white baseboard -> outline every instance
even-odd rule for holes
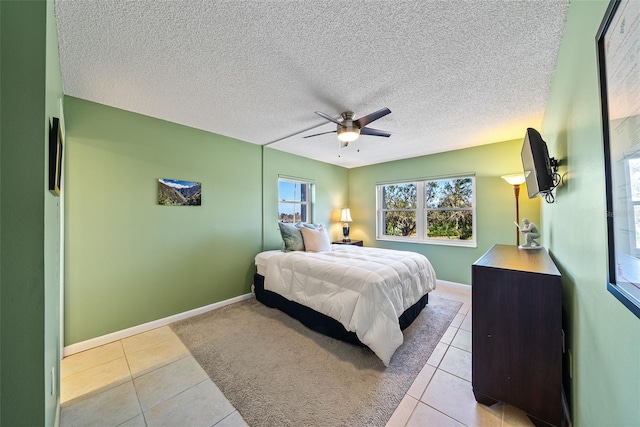
[[[243,295],[184,312],[122,330],[73,344],[64,347],[63,356],[67,356],[106,344],[164,326],[177,321],[185,319],[238,302],[255,297],[251,292]]]
[[[462,290],[469,291],[471,290],[471,286],[468,285],[455,282],[446,281],[437,279],[437,286],[441,286],[445,287],[454,288]]]

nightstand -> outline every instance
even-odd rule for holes
[[[339,240],[341,241],[335,241],[331,243],[335,244],[350,245],[359,246],[363,247],[363,241],[361,240],[357,240],[345,241]]]

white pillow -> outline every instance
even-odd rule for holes
[[[305,250],[311,252],[320,252],[331,251],[331,245],[329,237],[326,231],[322,225],[319,225],[315,230],[303,227],[299,230],[303,233],[302,234],[304,242]]]

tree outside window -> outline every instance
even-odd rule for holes
[[[446,244],[464,246],[475,246],[475,178],[470,176],[377,185],[378,202],[377,232],[379,240],[412,241],[422,243]]]
[[[473,187],[471,178],[458,178],[433,181],[427,181],[425,186],[426,190],[426,225],[428,238],[469,240],[473,238]]]
[[[394,236],[416,236],[417,185],[414,182],[409,184],[389,185],[382,187],[383,210],[385,235]]]

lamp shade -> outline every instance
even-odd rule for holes
[[[525,176],[522,174],[511,174],[509,175],[505,175],[500,177],[509,183],[509,184],[514,185],[520,185],[524,183],[525,181]]]
[[[342,208],[340,220],[342,222],[352,222],[352,219],[350,213],[350,209],[348,208],[344,208],[343,210]]]

